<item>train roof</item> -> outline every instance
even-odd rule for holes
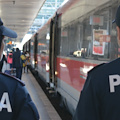
[[[68,0],[64,5],[60,6],[54,15],[48,20],[46,24],[41,27],[37,32],[38,33],[42,31],[47,28],[47,27],[50,23],[53,18],[55,17],[56,13],[59,15],[63,15],[62,20],[63,18],[63,22],[64,20],[66,21],[62,23],[61,26],[64,26],[69,23],[81,17],[82,16],[87,16],[85,15],[90,16],[87,14],[91,11],[95,11],[93,10],[100,7],[99,6],[101,7],[99,8],[103,8],[101,6],[106,5],[107,2],[108,4],[109,0],[101,0],[99,4],[99,5],[98,5],[96,0],[91,0],[91,2],[88,1],[90,0],[81,1],[83,0]]]
[[[55,17],[56,13],[60,15],[61,15],[67,11],[65,10],[67,10],[73,5],[80,0],[68,0],[65,4],[60,6],[53,16],[49,19],[45,25],[44,25],[37,31],[38,33],[44,29],[45,29],[45,28],[49,23],[50,25],[51,19],[53,19]]]

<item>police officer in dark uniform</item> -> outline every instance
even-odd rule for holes
[[[73,118],[73,120],[120,120],[120,58],[117,59],[108,63],[102,64],[92,69],[88,74],[88,76],[83,89],[81,93],[80,97],[75,114]],[[117,31],[118,43],[120,46],[120,8],[119,6],[116,15],[116,19],[113,21],[116,23],[117,27],[116,26]]]
[[[25,87],[25,84],[20,80],[11,76],[7,75],[3,73],[0,73],[0,120],[39,120],[39,115],[37,110],[36,107],[31,99],[31,98],[28,92]],[[15,32],[8,28],[4,26],[3,27],[3,23],[0,18],[0,58],[2,58],[2,55],[4,47],[4,36],[10,37],[12,38],[16,38],[17,36],[17,34]]]

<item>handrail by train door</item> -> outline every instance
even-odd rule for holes
[[[57,37],[57,33],[58,19],[58,15],[56,14],[55,18],[51,20],[50,27],[50,42],[49,46],[50,44],[49,49],[49,66],[50,68],[49,73],[50,83],[52,83],[52,85],[56,86],[57,85],[56,74],[55,76],[56,68],[56,63],[57,53],[56,55],[57,51],[56,53],[57,47],[56,43]]]

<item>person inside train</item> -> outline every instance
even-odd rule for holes
[[[2,73],[0,73],[0,120],[39,120],[39,115],[37,109],[30,96],[26,88],[24,83],[18,79],[6,74]],[[2,21],[0,17],[0,58],[2,58],[3,51],[4,47],[4,38],[5,36],[13,38],[16,38],[17,36],[16,32],[4,26]]]
[[[74,115],[73,120],[120,120],[120,58],[118,58],[108,63],[104,63],[100,65],[97,66],[90,71],[89,70],[88,75],[85,84],[81,93],[79,101],[77,106],[76,111]],[[120,46],[120,6],[119,6],[116,13],[116,17],[113,23],[116,23],[117,36],[119,48]]]

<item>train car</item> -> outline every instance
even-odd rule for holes
[[[112,21],[115,17],[115,13],[117,8],[119,4],[119,0],[83,0],[70,0],[67,2],[57,10],[55,15],[40,29],[34,34],[29,42],[29,46],[31,58],[31,65],[39,74],[45,83],[55,90],[55,91],[61,95],[62,100],[69,112],[73,115],[77,105],[79,99],[80,93],[84,85],[87,76],[87,72],[97,65],[99,64],[108,62],[120,56],[120,49],[117,43],[116,32],[116,28],[115,24],[112,24]]]

